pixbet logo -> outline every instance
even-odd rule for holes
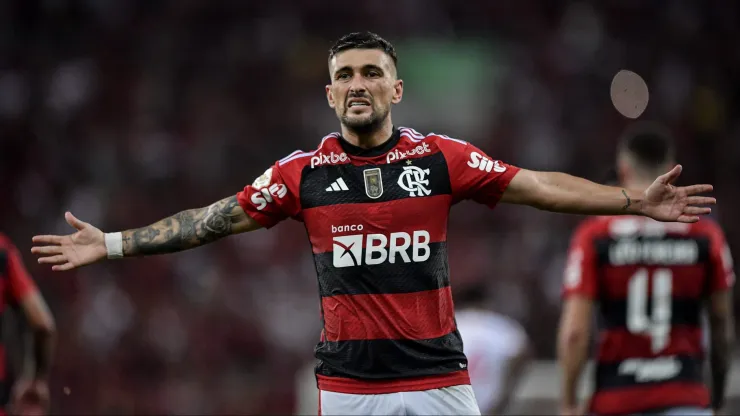
[[[256,192],[251,195],[251,202],[256,206],[257,210],[261,211],[270,203],[274,201],[274,197],[279,198],[283,198],[287,193],[287,187],[283,184],[273,184],[267,188],[263,188]]]
[[[431,150],[426,142],[421,145],[419,145],[412,149],[404,152],[404,151],[395,150],[391,152],[387,155],[387,164],[397,160],[402,160],[410,156],[423,154],[431,152]]]
[[[311,168],[312,168],[326,164],[332,164],[343,163],[348,161],[348,157],[346,153],[334,154],[336,153],[332,152],[328,154],[317,154],[311,158]]]
[[[405,232],[392,233],[388,236],[381,234],[377,234],[337,236],[333,238],[333,266],[339,268],[366,265],[375,265],[387,262],[394,264],[399,257],[403,263],[420,262],[426,261],[430,256],[430,249],[429,245],[430,235],[426,230],[417,230],[411,235]]]
[[[476,168],[482,171],[491,172],[492,170],[499,173],[506,171],[506,167],[501,165],[499,160],[493,161],[485,157],[477,152],[471,152],[470,157],[472,158],[468,161],[467,165],[474,169]]]

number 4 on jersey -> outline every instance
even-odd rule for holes
[[[657,354],[668,346],[671,329],[672,301],[672,273],[670,269],[656,269],[652,276],[652,305],[650,317],[647,315],[648,293],[648,282],[649,274],[648,270],[643,268],[638,270],[630,279],[628,285],[627,310],[627,328],[631,333],[648,335],[651,339],[652,351]]]

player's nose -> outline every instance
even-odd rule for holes
[[[350,83],[349,90],[349,96],[352,97],[353,93],[355,97],[360,97],[364,96],[367,89],[366,85],[364,81],[363,77],[354,77]]]

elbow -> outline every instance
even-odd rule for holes
[[[545,186],[540,186],[537,192],[533,192],[525,201],[522,201],[523,204],[535,208],[539,210],[548,211],[558,211],[558,205],[553,197],[550,196]]]
[[[564,194],[562,186],[558,181],[558,174],[549,172],[540,172],[535,178],[535,192],[532,192],[532,196],[529,202],[529,205],[540,210],[554,212],[567,211],[569,203],[563,198]]]
[[[530,206],[535,208],[539,210],[546,211],[554,212],[558,211],[557,206],[553,203],[544,198],[539,198],[541,199],[536,199],[530,202]]]
[[[56,325],[53,319],[46,319],[39,322],[34,323],[32,328],[34,332],[40,336],[48,338],[55,338],[57,333]]]

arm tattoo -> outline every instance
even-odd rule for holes
[[[623,210],[627,210],[631,205],[631,200],[624,189],[623,188],[622,193],[626,199],[626,203],[623,207]]]
[[[187,210],[148,226],[123,232],[123,251],[126,256],[140,255],[161,254],[185,250],[209,243],[231,234],[233,224],[237,216],[243,215],[235,195],[204,208]]]

